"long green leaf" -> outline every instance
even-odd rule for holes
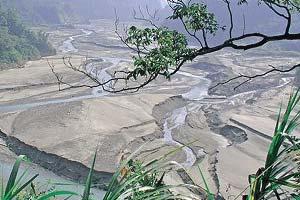
[[[93,162],[88,175],[86,182],[84,191],[83,195],[82,200],[89,200],[90,193],[91,189],[92,181],[93,173],[95,165],[97,154],[97,150],[96,150],[93,158]]]
[[[22,191],[30,184],[39,176],[37,175],[36,175],[30,179],[25,183],[14,191],[8,198],[8,199],[12,199],[16,196]]]
[[[11,171],[9,179],[7,184],[6,187],[4,196],[10,195],[9,194],[12,190],[15,185],[15,183],[19,169],[21,162],[25,157],[26,156],[20,155],[22,156],[18,156],[18,157],[14,164],[12,171]]]
[[[53,197],[60,196],[78,196],[78,194],[74,192],[66,191],[54,191],[52,192],[51,192],[37,198],[37,200],[47,200]]]

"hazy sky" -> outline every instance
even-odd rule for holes
[[[162,8],[163,6],[164,8],[167,4],[167,0],[160,0]]]

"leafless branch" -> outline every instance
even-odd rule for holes
[[[180,19],[184,27],[185,31],[199,43],[202,48],[203,46],[203,45],[199,37],[197,37],[196,32],[195,30],[193,33],[187,28],[187,26],[182,17],[180,17]]]
[[[246,22],[245,15],[243,12],[243,30],[242,35],[245,35],[246,27]]]
[[[119,24],[120,20],[117,14],[116,9],[115,12],[115,33],[123,44],[124,44],[131,50],[139,54],[147,54],[147,52],[140,51],[139,49],[133,47],[127,43],[125,38],[120,34],[119,30],[118,26],[119,28]],[[124,33],[127,33],[127,29],[125,27],[124,30],[125,28]]]
[[[136,10],[134,9],[133,11],[133,15],[134,19],[139,21],[143,21],[150,24],[152,26],[158,29],[159,28],[158,25],[157,26],[153,20],[157,18],[155,18],[156,14],[154,14],[154,19],[151,14],[148,14],[149,16],[149,18],[145,17],[145,16],[140,6],[139,7],[139,12],[140,16],[138,16]],[[147,14],[149,11],[147,8]],[[156,10],[155,12],[157,12]]]
[[[300,68],[300,64],[298,64],[286,69],[280,69],[273,66],[269,65],[272,69],[269,70],[262,73],[253,75],[249,75],[241,74],[235,77],[229,79],[223,82],[221,82],[210,88],[210,90],[214,89],[219,86],[227,84],[236,80],[245,79],[247,80],[243,81],[236,86],[234,87],[234,91],[235,90],[243,85],[248,82],[260,77],[264,77],[271,74],[272,73],[287,73],[292,71],[296,69],[296,68]]]
[[[275,2],[270,2],[264,1],[264,2],[274,13],[283,18],[287,20],[287,24],[286,26],[285,33],[288,34],[290,29],[292,20],[292,16],[290,10],[285,6],[283,6]],[[282,9],[285,10],[286,14],[287,15],[283,14],[274,7],[274,5],[277,7]]]
[[[226,3],[229,14],[230,20],[230,26],[229,35],[230,39],[232,38],[232,34],[234,26],[233,17],[232,9],[231,8],[230,1],[228,0],[224,0],[222,1]]]
[[[89,62],[85,62],[81,64],[78,66],[74,66],[71,61],[71,57],[67,57],[69,58],[63,58],[63,62],[67,68],[68,68],[78,73],[80,73],[84,75],[84,77],[88,77],[94,84],[86,84],[82,83],[78,84],[72,84],[66,81],[64,81],[63,76],[55,71],[55,67],[52,62],[51,64],[48,60],[48,64],[52,72],[55,76],[57,80],[59,86],[59,90],[62,91],[77,88],[90,88],[90,89],[99,87],[104,91],[112,93],[117,93],[129,91],[130,92],[134,92],[138,91],[142,88],[147,85],[155,79],[159,75],[158,71],[151,74],[143,81],[137,85],[135,86],[128,86],[128,82],[134,82],[137,80],[132,79],[131,76],[132,71],[120,70],[115,71],[111,78],[102,82],[102,81],[98,79],[99,78],[95,76],[91,73],[86,71],[85,69],[87,64],[91,64]],[[124,87],[120,88],[115,88],[114,86],[118,83],[116,82],[121,81],[125,82]],[[63,84],[66,87],[62,88]]]

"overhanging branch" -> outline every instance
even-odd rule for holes
[[[273,66],[269,65],[272,69],[269,70],[265,72],[258,74],[253,75],[249,75],[241,74],[235,77],[229,79],[223,82],[221,82],[210,88],[210,90],[214,89],[219,86],[224,85],[225,85],[236,80],[245,79],[247,79],[243,81],[236,86],[234,87],[234,91],[235,90],[243,85],[248,82],[260,77],[264,77],[271,74],[272,73],[287,73],[292,71],[298,68],[300,68],[300,64],[298,64],[286,69],[280,69]]]

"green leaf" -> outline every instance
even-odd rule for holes
[[[74,192],[66,191],[54,191],[52,192],[51,192],[37,198],[37,200],[47,200],[53,197],[62,196],[78,196],[78,194]]]
[[[12,170],[10,174],[10,176],[8,182],[6,186],[5,195],[3,196],[7,196],[10,192],[11,193],[13,188],[15,185],[15,183],[19,169],[20,165],[22,161],[25,157],[26,156],[20,155],[15,162]]]
[[[84,191],[83,195],[82,200],[89,200],[90,193],[91,189],[92,181],[93,173],[95,165],[97,154],[97,150],[96,150],[94,155],[92,165],[89,172],[86,182]]]

